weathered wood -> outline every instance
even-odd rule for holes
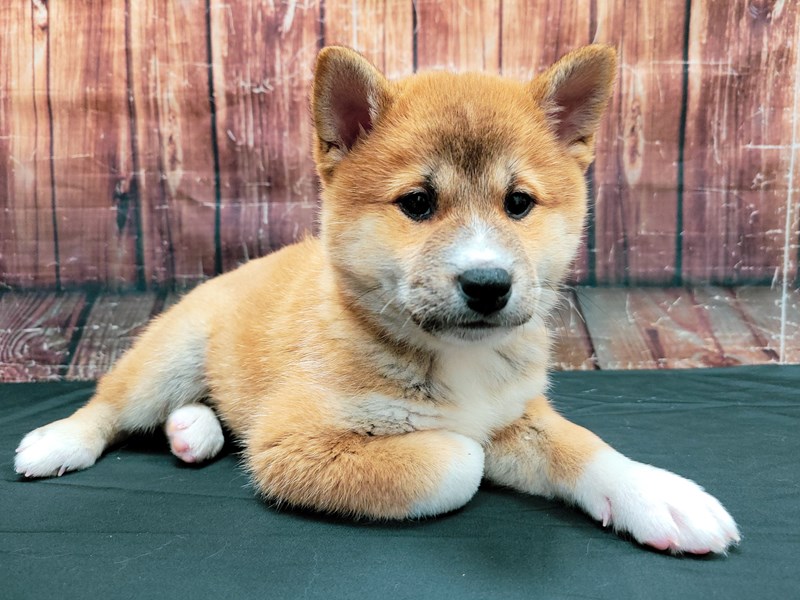
[[[530,79],[544,70],[569,51],[591,42],[594,37],[592,17],[592,2],[588,0],[566,0],[562,2],[545,2],[535,3],[522,0],[512,0],[502,3],[500,64],[502,74],[522,80]],[[571,281],[585,282],[589,275],[589,249],[585,238],[573,267]]]
[[[597,368],[597,359],[594,355],[592,345],[584,319],[578,307],[577,300],[573,291],[565,294],[562,300],[556,308],[549,321],[552,328],[551,364],[555,370],[592,370]]]
[[[692,290],[695,303],[705,310],[714,336],[727,361],[736,364],[755,364],[777,362],[779,356],[770,349],[764,339],[746,316],[733,291],[729,288],[711,287],[700,287]]]
[[[780,269],[781,287],[787,290],[800,290],[800,46],[800,19],[797,19],[796,33],[794,37],[795,54],[795,65],[793,105],[791,109],[793,129],[791,141],[792,150],[789,161],[789,170],[786,175],[787,187],[786,196],[787,224],[785,228],[785,248],[784,261]]]
[[[135,122],[135,157],[138,169],[136,187],[141,204],[143,260],[146,280],[149,285],[177,285],[181,287],[215,274],[215,198],[211,111],[208,94],[209,74],[205,0],[188,0],[180,2],[146,0],[129,2],[128,48],[129,74]]]
[[[156,310],[157,295],[153,292],[142,294],[104,295],[97,298],[94,303],[84,325],[81,337],[73,353],[66,375],[67,380],[94,380],[104,375],[132,344],[153,316]]]
[[[314,225],[316,183],[310,158],[307,89],[319,37],[360,47],[392,77],[410,73],[416,53],[419,68],[484,69],[527,78],[574,46],[595,38],[619,46],[622,65],[618,92],[599,138],[594,261],[599,282],[662,283],[684,274],[689,281],[786,281],[796,286],[800,212],[800,120],[797,116],[800,20],[792,2],[769,0],[748,3],[567,0],[559,3],[435,1],[262,3],[255,0],[211,1],[208,16],[205,1],[115,0],[102,2],[6,2],[0,11],[0,211],[0,285],[51,286],[62,271],[65,285],[88,281],[119,287],[145,283],[185,285],[295,239]],[[689,58],[685,125],[681,123],[681,81],[684,50]],[[214,144],[220,166],[220,227],[215,228]],[[686,132],[683,196],[677,180],[680,132]],[[684,224],[683,244],[676,248],[678,223]],[[578,262],[577,277],[585,277],[586,257]],[[210,70],[213,74],[214,105],[208,97]],[[683,39],[689,6],[689,41]]]
[[[636,3],[614,0],[597,3],[597,41],[617,46],[619,54],[619,76],[613,98],[598,135],[597,156],[595,166],[596,198],[595,248],[597,281],[605,284],[642,282],[668,284],[675,276],[679,138],[682,91],[682,64],[685,0],[648,0]]]
[[[582,287],[577,290],[579,308],[583,316],[597,356],[597,364],[602,369],[634,369],[657,368],[657,362],[632,313],[628,301],[629,290],[609,288],[590,288]]]
[[[771,289],[767,287],[743,287],[735,289],[735,295],[745,314],[745,318],[752,324],[756,332],[764,341],[769,351],[778,357],[779,362],[794,364],[800,363],[800,291],[795,290],[784,296],[781,289]]]
[[[690,66],[686,125],[683,259],[683,273],[687,281],[740,282],[770,282],[782,266],[786,242],[786,204],[792,137],[794,95],[797,84],[797,60],[798,12],[796,3],[767,0],[759,2],[692,2],[689,53]]]
[[[227,270],[248,259],[297,240],[314,228],[317,205],[317,181],[311,156],[311,121],[308,110],[308,97],[314,62],[320,39],[320,8],[318,2],[263,4],[254,0],[212,0],[210,5],[213,75],[220,171],[221,215],[220,235],[223,268]]]
[[[82,0],[71,2],[47,2],[50,64],[49,69],[49,91],[52,110],[52,155],[61,280],[65,284],[100,282],[109,287],[128,287],[137,281],[138,200],[132,190],[131,128],[127,89],[125,22],[125,1],[111,0],[98,3]]]
[[[0,5],[0,117],[0,286],[49,287],[57,284],[56,252],[51,197],[50,154],[50,130],[47,99],[47,72],[49,61],[47,46],[48,15],[45,3],[32,2],[10,2]]]
[[[646,288],[639,290],[631,290],[628,302],[637,323],[649,345],[659,367],[665,368],[712,367],[728,366],[738,364],[736,360],[725,355],[710,325],[706,307],[696,304],[694,296],[687,290],[682,288],[664,289]]]
[[[501,42],[501,74],[519,79],[529,79],[543,71],[558,59],[570,51],[591,42],[594,37],[591,0],[566,0],[562,2],[531,2],[524,0],[506,0],[502,5]]]
[[[69,355],[69,348],[82,311],[86,304],[85,294],[75,292],[58,294],[42,292],[38,293],[9,293],[0,294],[0,381],[13,382],[59,380],[64,376]]]
[[[388,2],[380,0],[368,0],[356,2],[349,0],[325,0],[325,11],[324,40],[326,45],[339,44],[351,47],[361,52],[390,78],[398,78],[411,74],[413,70],[413,2],[405,0],[393,0]]]
[[[675,368],[729,366],[740,362],[735,356],[728,354],[720,344],[711,325],[706,307],[697,303],[690,291],[682,288],[665,289],[651,288],[636,289],[582,288],[579,292],[579,301],[601,368]],[[748,339],[747,344],[751,344],[753,339]]]
[[[433,0],[417,0],[415,4],[417,17],[417,61],[419,69],[477,70],[481,71],[500,72],[500,11],[496,2],[483,1],[465,2],[454,0],[439,1]]]
[[[786,307],[786,326],[782,329],[781,291],[756,286],[752,288],[640,289],[578,288],[579,302],[571,292],[550,320],[553,328],[553,366],[557,369],[610,369],[695,367],[778,362],[782,346],[785,362],[800,364],[800,291],[790,295]],[[86,297],[80,293],[6,293],[0,296],[0,381],[19,381],[71,379],[96,379],[109,369],[152,317],[174,305],[182,295],[172,292],[168,294],[99,295],[88,310]]]

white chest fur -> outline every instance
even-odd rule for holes
[[[491,433],[513,422],[521,416],[528,401],[540,394],[546,385],[546,373],[544,368],[530,367],[526,369],[515,368],[500,352],[490,348],[482,349],[460,348],[443,355],[436,373],[443,389],[442,419],[445,427],[481,442],[487,441]]]
[[[508,354],[490,347],[473,347],[451,348],[439,355],[430,376],[430,388],[435,391],[429,399],[414,399],[391,397],[381,394],[369,394],[357,400],[347,418],[349,426],[362,433],[370,435],[386,435],[426,429],[442,429],[457,432],[484,444],[494,432],[510,424],[523,414],[527,402],[543,392],[546,385],[546,372],[543,361],[529,355],[523,360],[513,358]]]

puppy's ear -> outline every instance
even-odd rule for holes
[[[388,82],[373,65],[358,53],[348,48],[333,46],[321,49],[317,59],[312,92],[312,110],[316,132],[315,159],[321,175],[325,181],[332,173],[336,165],[361,139],[369,134],[385,109],[389,101]]]
[[[594,135],[612,93],[617,67],[616,52],[612,47],[596,44],[572,51],[531,82],[532,93],[545,110],[551,127],[561,141],[566,145],[583,169],[587,169],[594,157]]]

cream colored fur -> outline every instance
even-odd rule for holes
[[[483,476],[526,492],[561,497],[643,543],[677,552],[722,552],[740,539],[735,524],[719,503],[690,481],[621,456],[591,433],[561,418],[545,399],[549,341],[545,321],[579,244],[586,210],[584,172],[593,159],[595,131],[610,95],[615,71],[614,51],[604,46],[590,46],[571,53],[530,83],[479,74],[427,73],[390,83],[363,57],[343,47],[323,49],[317,63],[312,101],[316,133],[314,152],[322,187],[321,235],[249,263],[199,287],[154,322],[98,386],[90,402],[71,417],[28,433],[16,453],[16,471],[28,477],[50,476],[91,466],[109,444],[132,432],[165,428],[174,455],[189,462],[211,459],[223,445],[220,420],[242,446],[245,464],[258,491],[272,502],[367,518],[415,518],[452,510],[470,501]],[[501,308],[474,308],[464,278],[470,271],[509,279]],[[493,303],[505,292],[491,291]]]

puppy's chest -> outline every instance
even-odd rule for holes
[[[455,352],[435,357],[429,364],[387,364],[380,370],[389,385],[380,392],[368,393],[356,399],[348,416],[348,424],[351,429],[367,435],[388,435],[428,429],[444,429],[460,433],[481,442],[487,441],[493,432],[506,426],[521,416],[528,401],[542,392],[546,382],[545,369],[534,366],[533,361],[516,358],[513,354],[488,350]],[[386,394],[387,387],[394,390]]]

